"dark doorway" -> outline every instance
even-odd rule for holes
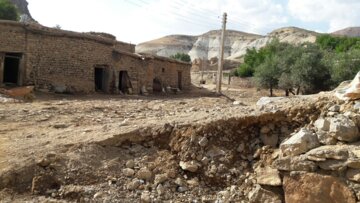
[[[129,94],[132,93],[130,89],[132,89],[132,85],[130,79],[130,78],[127,71],[120,71],[119,74],[119,90],[123,93]]]
[[[158,78],[154,78],[156,79],[153,79],[153,92],[162,92],[162,87],[161,82]]]
[[[178,71],[178,87],[181,91],[182,87],[182,72],[180,71]]]
[[[104,73],[104,68],[95,68],[95,76],[94,74],[95,80],[95,90],[98,91],[103,91]]]
[[[14,84],[18,84],[19,77],[20,63],[21,58],[21,54],[7,54],[5,55],[4,66],[3,83]]]

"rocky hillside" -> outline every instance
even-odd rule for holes
[[[334,35],[344,36],[353,37],[360,37],[360,27],[348,27],[350,28],[346,28],[332,33]]]
[[[205,57],[205,58],[210,59],[218,56],[220,41],[220,30],[214,30],[216,31],[211,31],[199,36],[172,35],[137,45],[136,52],[140,53],[142,52],[155,54],[166,57],[180,52],[189,54],[193,60]],[[231,60],[238,60],[246,53],[246,49],[254,47],[259,48],[263,47],[267,42],[276,37],[283,41],[293,43],[310,42],[314,42],[318,33],[294,27],[289,27],[276,30],[265,36],[258,35],[242,32],[231,30],[227,31],[227,36],[225,44],[225,58]]]
[[[28,8],[28,2],[25,0],[10,0],[10,2],[12,2],[18,9],[21,15],[25,14],[29,17],[31,18],[29,19],[35,20],[32,17]]]

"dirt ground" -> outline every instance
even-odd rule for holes
[[[74,146],[96,143],[106,142],[117,136],[143,129],[161,127],[171,124],[171,126],[179,126],[199,123],[200,124],[228,118],[259,114],[262,110],[255,105],[259,98],[267,95],[267,91],[258,91],[252,88],[223,87],[223,95],[214,94],[214,85],[208,85],[204,87],[193,87],[191,91],[175,94],[144,96],[121,96],[100,94],[86,95],[61,95],[45,93],[36,93],[36,100],[31,103],[15,102],[9,101],[0,104],[0,175],[15,168],[20,168],[32,163],[37,162],[46,154],[65,152]],[[299,102],[299,98],[287,100],[283,108],[287,108]],[[146,150],[155,150],[151,148]]]

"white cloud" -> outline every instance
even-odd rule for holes
[[[116,35],[118,39],[123,41],[137,43],[161,37],[165,35],[174,34],[183,34],[194,35],[201,34],[210,30],[221,28],[221,14],[226,11],[228,14],[228,28],[249,32],[261,33],[264,34],[272,29],[285,25],[288,19],[285,15],[286,8],[279,3],[273,3],[273,0],[170,0],[105,0],[101,1],[93,0],[28,0],[31,12],[35,19],[44,25],[52,27],[58,24],[64,29],[84,32],[89,31],[98,31],[107,32]]]
[[[358,25],[360,18],[360,0],[297,0],[289,0],[288,5],[289,13],[295,18],[300,20],[304,22],[313,23],[323,23],[327,24],[329,33],[346,27]]]

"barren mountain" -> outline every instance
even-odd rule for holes
[[[360,27],[349,27],[344,29],[331,33],[334,35],[344,36],[353,37],[360,37]]]
[[[218,56],[220,41],[220,30],[214,30],[198,36],[173,35],[147,42],[142,43],[136,46],[136,52],[141,53],[151,53],[167,57],[180,52],[189,54],[193,60],[200,58],[204,58],[210,59]],[[232,30],[228,30],[225,42],[225,58],[231,60],[237,60],[246,53],[246,49],[254,47],[258,49],[266,45],[266,43],[274,38],[278,38],[280,41],[284,41],[295,44],[305,42],[314,42],[318,33],[294,27],[283,28],[278,29],[264,36],[253,34]]]

